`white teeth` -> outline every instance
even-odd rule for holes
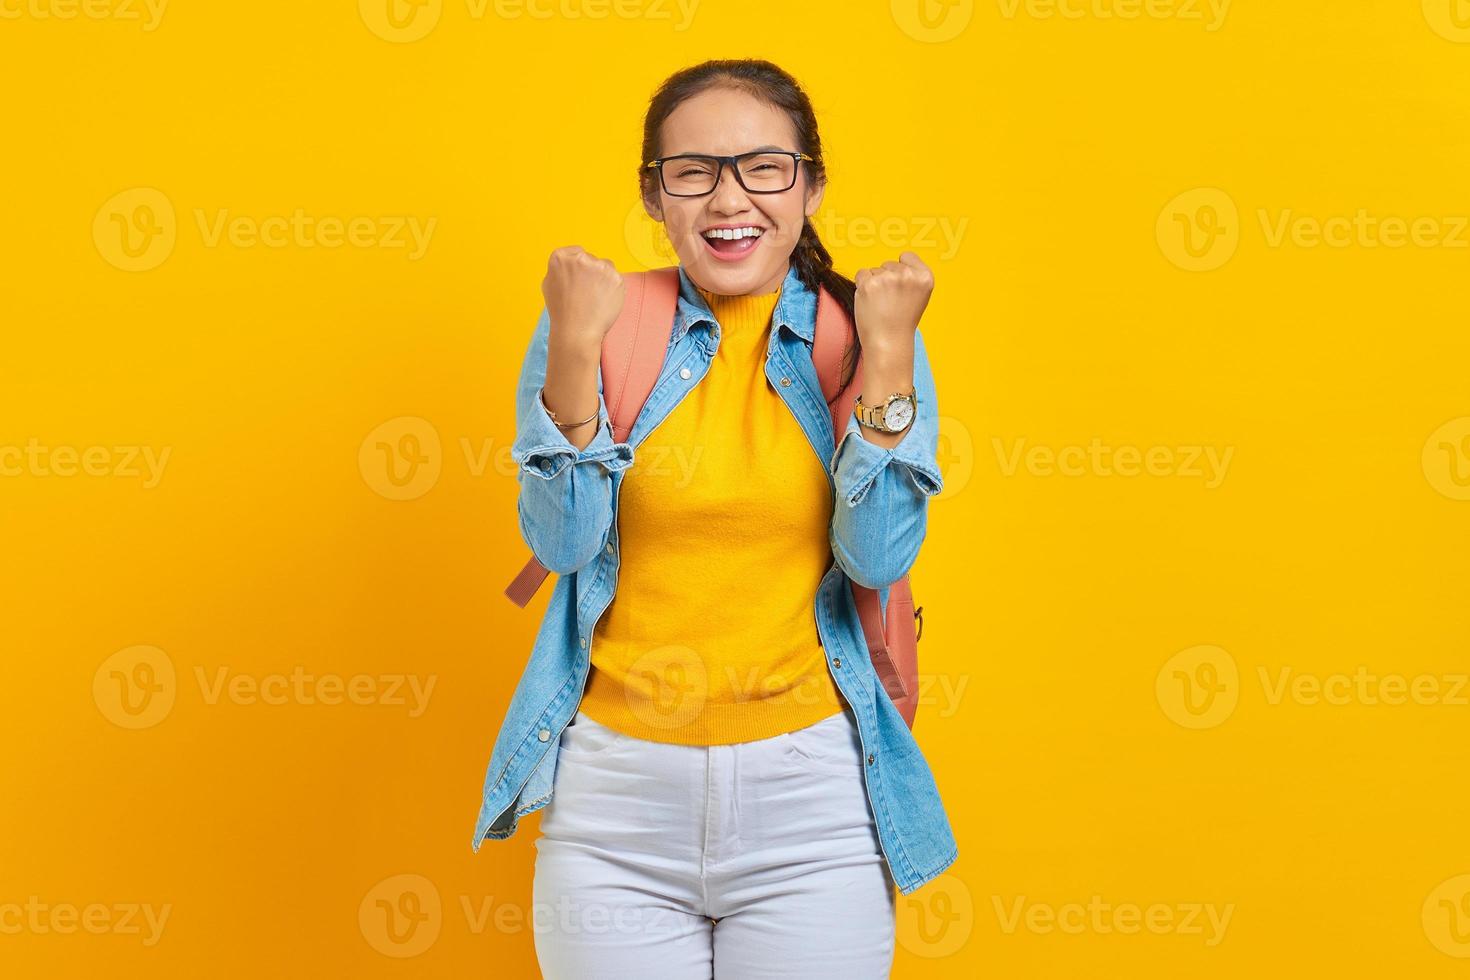
[[[733,240],[748,237],[760,237],[763,233],[761,229],[753,227],[745,227],[732,229],[712,229],[703,233],[706,238],[720,238],[728,240]]]

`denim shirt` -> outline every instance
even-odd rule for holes
[[[796,418],[827,471],[835,497],[829,537],[834,559],[814,595],[814,614],[831,676],[854,714],[863,748],[866,790],[888,868],[902,895],[913,891],[955,862],[958,849],[931,771],[914,737],[875,674],[847,580],[878,590],[886,609],[888,586],[909,571],[925,535],[928,499],[943,488],[936,460],[938,428],[934,384],[921,335],[915,334],[914,381],[918,406],[911,427],[891,450],[865,440],[855,417],[849,415],[842,442],[835,452],[831,418],[811,357],[817,297],[790,269],[773,313],[765,364],[766,378]],[[616,514],[619,486],[639,444],[705,376],[720,342],[721,326],[682,267],[675,320],[660,375],[625,442],[614,442],[599,374],[598,432],[580,451],[555,427],[538,403],[548,350],[549,316],[543,309],[524,360],[518,384],[513,458],[517,465],[519,525],[536,558],[558,577],[529,657],[494,744],[471,846],[476,853],[485,839],[507,839],[516,833],[520,818],[551,801],[561,733],[579,707],[589,671],[593,627],[614,596],[620,560]]]

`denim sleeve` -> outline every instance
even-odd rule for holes
[[[835,480],[835,498],[830,536],[833,553],[841,569],[859,586],[880,589],[901,578],[912,566],[926,532],[928,499],[942,490],[942,478],[937,464],[938,416],[934,382],[920,332],[915,332],[914,382],[917,404],[914,422],[892,449],[880,447],[864,438],[856,416],[849,416],[844,434],[828,467]]]
[[[543,309],[525,357],[518,382],[516,405],[517,435],[510,454],[517,465],[519,526],[523,537],[540,564],[558,574],[570,574],[588,563],[606,543],[612,520],[612,474],[633,462],[633,449],[627,442],[615,443],[605,403],[599,367],[597,435],[580,451],[549,418],[538,399],[545,379],[549,334],[549,313]]]

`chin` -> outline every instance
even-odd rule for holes
[[[703,247],[701,242],[701,253],[693,262],[681,254],[680,259],[686,271],[697,286],[725,295],[739,295],[748,293],[759,288],[779,275],[784,278],[784,272],[790,268],[789,255],[786,261],[773,266],[768,263],[758,266],[743,266],[737,267],[711,259],[702,253]]]

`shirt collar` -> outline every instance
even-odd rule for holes
[[[784,327],[810,344],[814,339],[816,304],[816,294],[802,282],[793,264],[780,287],[780,295],[772,315],[772,323],[778,327]],[[678,269],[680,283],[672,342],[676,343],[691,327],[703,322],[712,323],[717,322],[712,311],[682,265]]]

